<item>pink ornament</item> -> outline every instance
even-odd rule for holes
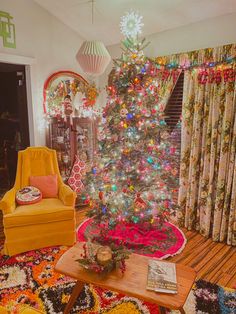
[[[148,196],[148,200],[150,201],[154,199],[154,195],[151,193],[149,193]]]
[[[173,154],[175,154],[176,150],[176,148],[175,147],[171,147],[170,149],[170,153]]]
[[[155,209],[152,209],[152,216],[155,217],[157,216],[158,212],[157,208],[153,208]]]
[[[164,168],[166,171],[170,171],[171,170],[171,166],[170,165],[166,165],[168,166],[164,166],[166,167]]]

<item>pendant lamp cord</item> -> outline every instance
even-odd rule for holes
[[[95,0],[93,0],[91,1],[92,5],[92,25],[94,21],[94,4]]]

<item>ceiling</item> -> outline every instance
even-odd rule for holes
[[[119,27],[120,19],[126,12],[132,9],[139,12],[143,17],[143,21],[144,25],[142,34],[145,36],[155,33],[175,28],[215,17],[236,12],[236,0],[94,0],[93,23],[92,22],[92,0],[33,0],[59,19],[65,24],[77,32],[83,38],[87,40],[102,40],[107,45],[118,44],[122,38]]]

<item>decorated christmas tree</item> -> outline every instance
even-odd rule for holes
[[[139,41],[138,36],[141,30],[141,17],[132,11],[121,20],[121,28],[126,37],[123,43],[124,48],[121,58],[114,61],[114,66],[109,76],[107,90],[108,96],[107,103],[103,111],[102,124],[99,136],[99,148],[90,174],[87,174],[86,184],[91,200],[91,209],[88,216],[93,216],[96,222],[102,223],[110,229],[121,223],[126,224],[133,224],[156,228],[161,227],[163,222],[167,220],[170,215],[175,212],[176,206],[175,198],[178,185],[178,159],[176,147],[171,133],[166,123],[161,98],[159,94],[160,82],[155,62],[145,57],[143,50],[146,44],[145,40]]]

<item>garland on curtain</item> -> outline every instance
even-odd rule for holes
[[[231,44],[222,46],[219,47],[202,49],[200,50],[196,50],[184,53],[173,54],[168,56],[164,56],[156,57],[154,60],[157,66],[161,68],[163,66],[167,68],[176,68],[187,69],[193,67],[213,67],[218,65],[222,65],[224,63],[228,64],[236,61],[236,44]]]

